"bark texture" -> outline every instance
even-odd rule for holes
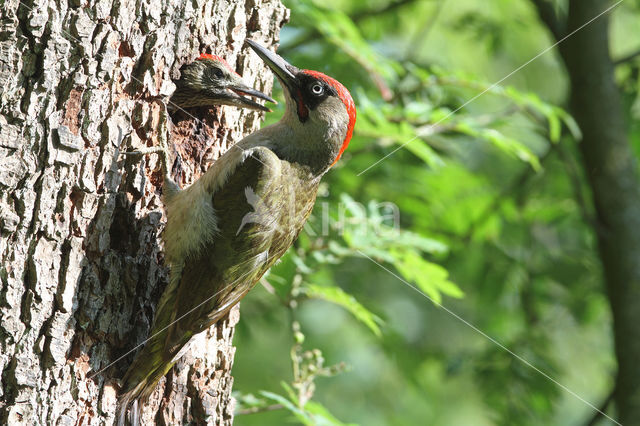
[[[569,74],[571,85],[570,108],[584,135],[580,145],[584,166],[592,192],[597,216],[596,232],[613,319],[615,346],[618,369],[614,399],[618,413],[617,420],[624,425],[640,424],[640,210],[640,183],[636,159],[631,146],[620,93],[614,79],[614,68],[609,49],[609,17],[605,14],[560,44],[560,52]],[[612,4],[606,0],[570,0],[568,17],[558,17],[548,1],[534,0],[542,19],[558,39],[591,20]]]
[[[181,159],[175,163],[176,178],[184,184],[194,180],[235,141],[258,128],[261,114],[225,106],[192,111],[202,122],[181,112],[168,119],[163,99],[171,93],[181,65],[194,59],[201,52],[213,52],[226,58],[249,84],[269,94],[273,78],[256,56],[243,46],[247,36],[268,46],[274,43],[289,14],[279,0],[140,0],[43,0],[27,1],[9,0],[0,2],[0,372],[0,424],[110,424],[113,418],[119,381],[133,358],[132,350],[147,337],[157,301],[166,283],[160,236],[165,218],[160,199],[161,175],[157,157],[125,158],[118,153],[169,139]],[[233,413],[231,368],[234,352],[231,340],[238,313],[236,308],[229,317],[196,338],[191,348],[162,383],[143,412],[143,424],[231,424]]]

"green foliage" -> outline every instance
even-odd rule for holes
[[[324,300],[333,303],[342,307],[348,311],[357,319],[365,325],[377,336],[381,336],[380,326],[384,323],[379,317],[369,311],[352,296],[348,294],[338,287],[332,286],[325,287],[311,284],[302,287],[303,294],[308,297]]]
[[[413,251],[408,251],[404,253],[393,253],[394,258],[398,260],[394,264],[401,274],[410,281],[414,281],[423,292],[429,297],[431,301],[437,304],[441,304],[442,298],[441,293],[453,297],[459,298],[463,296],[463,292],[453,283],[447,279],[449,274],[446,269],[439,265],[429,262],[423,260],[419,254]]]
[[[325,7],[310,0],[299,0],[290,4],[293,13],[297,17],[299,26],[315,29],[320,32],[326,42],[338,48],[370,72],[385,81],[393,81],[396,76],[394,68],[399,69],[399,64],[395,64],[391,61],[385,60],[373,50],[369,44],[363,37],[355,24],[348,15],[333,8]]]
[[[293,0],[285,3],[292,9],[291,22],[283,31],[280,52],[294,64],[326,72],[344,83],[353,95],[359,112],[353,139],[343,158],[326,177],[313,214],[298,242],[265,278],[265,291],[244,301],[236,368],[237,387],[251,393],[241,396],[240,411],[261,413],[237,417],[236,424],[343,424],[339,419],[370,425],[405,424],[572,424],[585,422],[594,415],[591,409],[505,350],[435,305],[442,305],[596,406],[611,389],[613,366],[608,331],[609,317],[591,225],[592,211],[584,177],[575,160],[581,131],[562,105],[567,84],[563,69],[550,52],[498,84],[493,85],[550,44],[528,0],[513,2],[407,2],[399,0],[364,2]],[[637,66],[622,75],[629,104],[638,103]],[[260,364],[278,368],[278,374],[253,367],[255,357],[243,352],[247,346],[265,355]],[[291,378],[282,388],[286,354],[286,340],[290,344]],[[640,140],[634,126],[632,141]],[[324,367],[325,358],[336,365]],[[346,373],[343,360],[352,367]]]

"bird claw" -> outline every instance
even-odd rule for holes
[[[122,155],[138,155],[140,156],[148,154],[159,153],[164,153],[164,149],[161,147],[150,147],[148,148],[141,149],[134,151],[123,151],[119,153]]]
[[[141,156],[149,154],[159,154],[161,162],[162,167],[165,173],[167,173],[170,159],[170,155],[167,148],[163,147],[156,146],[154,147],[148,147],[140,149],[133,151],[124,151],[120,152],[121,155],[130,156]]]

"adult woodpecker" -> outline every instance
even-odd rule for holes
[[[271,102],[275,102],[272,98],[246,85],[241,78],[226,61],[218,56],[209,54],[202,54],[195,61],[184,66],[181,70],[181,77],[176,83],[176,89],[169,102],[169,109],[184,108],[203,106],[210,106],[216,104],[229,105],[264,111],[270,111],[270,109],[244,96],[256,97]]]
[[[168,219],[164,232],[165,258],[170,268],[169,283],[158,305],[149,340],[136,357],[122,381],[122,393],[119,400],[119,424],[124,424],[127,408],[131,406],[133,424],[139,419],[138,400],[145,400],[154,389],[158,381],[169,371],[192,336],[205,330],[221,318],[250,291],[262,276],[286,251],[297,237],[313,208],[320,179],[339,159],[351,139],[356,117],[355,105],[347,89],[338,81],[319,72],[295,68],[277,55],[248,39],[250,46],[274,72],[283,87],[286,100],[286,110],[281,120],[244,138],[217,160],[210,169],[187,189],[179,190],[173,185],[165,194],[164,199]]]

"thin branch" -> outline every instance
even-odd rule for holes
[[[476,218],[468,227],[463,237],[463,241],[469,241],[472,237],[475,231],[489,219],[506,199],[510,197],[513,192],[524,187],[528,183],[529,179],[536,175],[528,164],[524,169],[509,185],[505,186],[486,208]],[[555,145],[551,145],[549,149],[540,157],[540,164],[544,163],[544,162],[555,147]]]
[[[264,412],[272,411],[282,409],[285,407],[281,404],[272,404],[274,405],[265,406],[261,406],[253,407],[242,410],[237,411],[234,415],[241,415],[254,414]]]
[[[640,56],[640,49],[637,50],[625,56],[614,61],[614,66],[617,66],[631,61],[637,57]]]

